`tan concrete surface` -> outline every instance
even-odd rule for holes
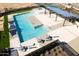
[[[79,37],[76,38],[72,40],[68,43],[73,49],[79,53]]]

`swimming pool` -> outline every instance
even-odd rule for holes
[[[33,13],[25,13],[16,15],[12,16],[14,17],[14,22],[15,20],[16,27],[20,41],[21,42],[23,42],[31,39],[35,37],[36,37],[47,34],[48,30],[45,26],[37,27],[39,28],[34,28],[32,24],[29,19],[29,17],[33,15]]]

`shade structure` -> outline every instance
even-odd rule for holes
[[[73,17],[77,19],[73,19],[79,21],[79,16],[77,15],[64,10],[54,6],[48,6],[47,8],[53,12],[54,12],[59,15],[65,18],[69,18],[69,19]]]

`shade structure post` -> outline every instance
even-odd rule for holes
[[[77,24],[77,29],[79,27]]]
[[[51,13],[53,12],[49,11],[49,18],[51,18]]]
[[[57,21],[57,19],[58,15],[56,13],[55,21]]]
[[[63,23],[63,27],[64,26],[66,19],[66,17]]]
[[[45,15],[47,12],[46,11],[46,7],[45,10]]]

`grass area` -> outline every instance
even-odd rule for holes
[[[4,28],[4,31],[1,32],[1,36],[0,43],[0,48],[6,48],[10,46],[9,43],[9,35],[8,22],[8,16],[6,14],[4,17],[4,26],[3,24]]]

